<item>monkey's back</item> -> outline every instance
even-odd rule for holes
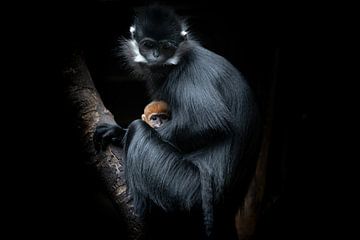
[[[183,148],[197,149],[199,145],[208,145],[213,151],[227,156],[227,161],[223,163],[216,163],[220,169],[218,179],[225,179],[225,182],[219,182],[220,186],[233,184],[233,179],[238,178],[245,183],[249,179],[255,164],[254,156],[257,152],[260,124],[258,109],[252,92],[246,80],[238,70],[228,61],[223,57],[206,49],[194,42],[190,42],[191,47],[178,67],[173,70],[165,81],[161,92],[165,93],[160,98],[170,103],[172,118],[172,132],[164,135],[171,141]],[[243,166],[249,168],[249,173],[242,173]],[[208,135],[203,133],[211,131],[214,137]],[[202,149],[194,152],[195,156],[201,153]],[[223,175],[235,175],[233,178]],[[195,139],[199,143],[194,143]],[[240,176],[235,176],[237,172]]]

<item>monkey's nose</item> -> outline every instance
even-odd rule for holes
[[[153,52],[153,56],[156,58],[160,57],[159,56],[159,52],[156,48]]]

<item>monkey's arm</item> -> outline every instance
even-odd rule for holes
[[[178,108],[175,108],[170,121],[163,125],[158,131],[161,137],[177,145],[191,146],[196,149],[208,146],[211,143],[228,138],[235,132],[234,119],[223,99],[216,89],[207,89],[205,90],[200,88],[198,89],[194,89],[186,95],[186,99],[179,100]]]
[[[200,150],[190,153],[183,153],[174,148],[170,143],[163,141],[158,133],[144,122],[140,120],[136,120],[129,125],[124,147],[125,171],[125,177],[127,181],[129,190],[134,199],[135,209],[142,210],[146,205],[147,199],[149,199],[165,209],[189,209],[197,204],[201,204],[201,179],[204,174],[211,174],[224,171],[224,165],[230,158],[228,148],[228,141],[223,144],[215,144],[207,149]],[[216,160],[214,158],[215,154],[219,156]]]
[[[200,182],[199,169],[189,161],[176,149],[166,142],[162,141],[156,131],[140,120],[136,120],[130,124],[126,137],[124,149],[125,151],[125,162],[126,168],[125,175],[129,188],[131,194],[134,198],[135,209],[144,209],[146,198],[151,200],[164,209],[169,209],[182,208],[189,209],[196,203],[200,203]]]

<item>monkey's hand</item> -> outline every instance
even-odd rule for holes
[[[97,125],[93,138],[94,146],[97,151],[104,150],[110,144],[112,144],[118,146],[122,146],[122,142],[123,138],[126,133],[127,130],[122,128],[119,126],[115,124],[102,124],[98,126]]]

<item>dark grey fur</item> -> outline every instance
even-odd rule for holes
[[[172,11],[162,7],[153,7],[138,14],[135,21],[136,31],[134,37],[136,41],[150,33],[152,38],[162,39],[167,38],[178,43],[177,53],[182,59],[175,65],[149,66],[145,63],[133,62],[134,57],[130,47],[130,39],[122,43],[122,53],[135,73],[146,80],[153,100],[162,100],[169,103],[172,119],[156,130],[153,129],[141,120],[136,120],[129,125],[124,141],[125,157],[125,173],[129,191],[134,200],[134,206],[138,214],[142,216],[149,225],[148,232],[148,239],[236,239],[234,220],[237,209],[244,197],[255,168],[260,132],[258,110],[252,92],[244,78],[235,67],[222,57],[204,48],[190,38],[183,39],[180,33],[185,25]]]

